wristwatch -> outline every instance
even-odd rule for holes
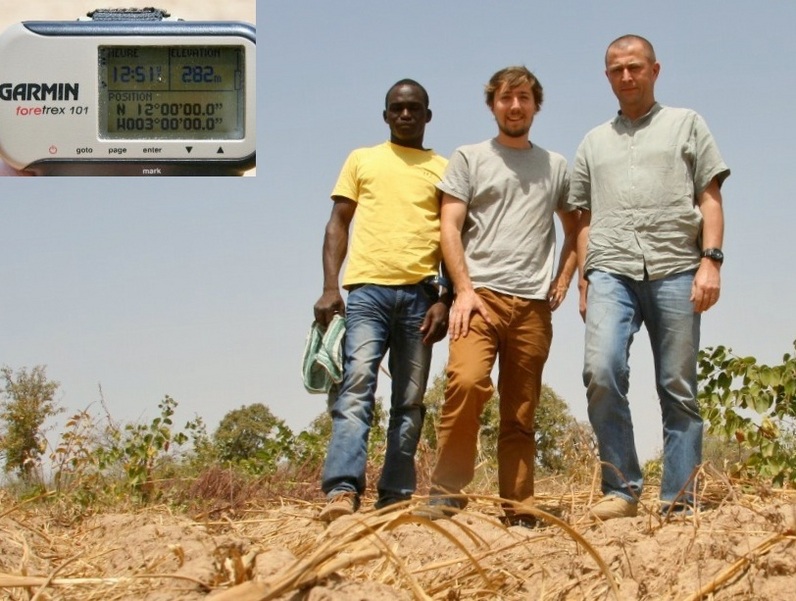
[[[705,257],[715,261],[722,265],[724,259],[724,255],[721,249],[715,248],[709,248],[702,251],[701,257]]]

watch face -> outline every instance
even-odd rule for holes
[[[723,252],[719,249],[708,249],[702,252],[702,256],[715,260],[719,262],[722,262],[724,258]]]

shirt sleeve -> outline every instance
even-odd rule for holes
[[[441,181],[437,184],[437,188],[443,192],[468,203],[472,200],[472,187],[470,183],[470,169],[469,162],[463,150],[459,147],[453,154],[449,160]]]
[[[568,203],[573,209],[576,208],[590,210],[591,206],[591,184],[589,166],[586,158],[587,154],[587,141],[585,138],[578,147],[575,158],[569,183],[569,196]]]
[[[697,198],[703,192],[714,178],[718,178],[719,186],[730,174],[730,170],[723,160],[716,143],[704,119],[697,114],[694,119],[692,137],[695,151],[694,187]]]
[[[556,210],[567,212],[570,212],[578,209],[578,207],[571,204],[569,199],[570,193],[570,179],[565,159],[562,166],[561,185],[559,189],[559,195],[556,201]]]
[[[347,158],[341,170],[331,195],[332,197],[339,196],[358,202],[360,192],[359,185],[359,180],[357,176],[358,162],[358,156],[356,151],[352,151]]]

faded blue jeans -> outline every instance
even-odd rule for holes
[[[423,344],[420,329],[428,309],[436,300],[435,292],[424,284],[402,286],[365,285],[352,290],[347,297],[343,376],[338,394],[329,396],[329,406],[332,419],[332,433],[322,478],[322,489],[329,498],[341,492],[363,493],[366,485],[367,444],[374,413],[375,395],[380,363],[389,349],[388,363],[392,386],[385,461],[378,485],[379,506],[410,498],[416,487],[415,452],[421,435],[425,409],[423,402],[430,368],[432,348]]]
[[[589,284],[587,301],[585,359],[583,376],[587,391],[589,418],[597,438],[602,468],[602,492],[635,501],[642,491],[643,481],[635,446],[633,427],[627,394],[629,389],[629,350],[634,337],[643,322],[647,329],[653,353],[656,381],[663,422],[663,472],[660,496],[664,502],[693,502],[693,484],[690,480],[702,456],[703,423],[697,405],[697,356],[699,347],[700,315],[694,312],[690,297],[694,271],[677,274],[653,281],[639,281],[598,271],[588,273]]]

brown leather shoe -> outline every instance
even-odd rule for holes
[[[358,498],[355,492],[344,492],[334,495],[327,503],[327,504],[318,516],[320,520],[329,523],[341,517],[348,515],[352,515],[358,508]]]

